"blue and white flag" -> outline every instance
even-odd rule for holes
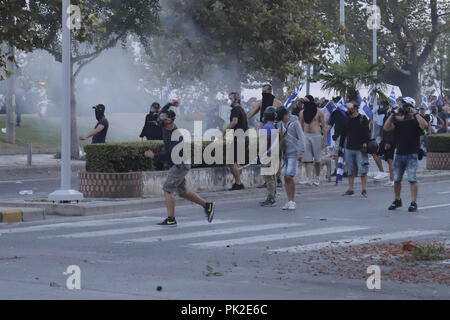
[[[292,104],[297,98],[302,90],[302,89],[304,85],[305,84],[301,83],[299,88],[294,92],[286,102],[285,105],[286,108],[289,108]]]
[[[340,183],[338,182],[343,180],[343,173],[344,159],[342,155],[339,155],[338,162],[338,166],[336,172],[336,185],[337,185]]]
[[[359,112],[360,114],[365,116],[370,120],[373,115],[373,113],[369,106],[367,104],[362,98],[358,92],[358,101],[360,104]]]
[[[328,124],[331,119],[331,114],[333,113],[336,108],[336,106],[333,101],[331,101],[323,108],[322,109],[326,117],[328,114]]]
[[[438,100],[436,102],[436,106],[439,107],[442,105],[441,99],[441,95],[439,95]]]
[[[336,106],[339,111],[346,117],[347,107],[344,102],[344,100],[342,97],[341,99],[337,104]]]
[[[392,104],[394,107],[397,103],[395,92],[394,86],[393,88],[392,86],[392,90],[389,98],[391,103],[392,103]]]
[[[422,105],[426,107],[428,109],[429,107],[428,100],[425,94],[422,101]]]

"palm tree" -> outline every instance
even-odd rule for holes
[[[323,82],[322,89],[335,92],[346,98],[346,101],[355,101],[357,98],[358,90],[363,87],[367,87],[371,88],[370,95],[377,94],[383,99],[387,98],[379,89],[385,86],[380,79],[374,73],[380,69],[381,64],[372,64],[368,62],[361,56],[356,56],[354,57],[349,57],[339,63],[333,63],[324,68],[325,73],[317,75],[316,79]]]

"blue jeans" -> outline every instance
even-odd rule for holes
[[[283,160],[282,177],[289,176],[295,177],[296,176],[296,172],[298,165],[299,162],[297,158],[295,157],[290,157],[288,158]]]
[[[369,162],[367,153],[363,153],[359,150],[345,149],[345,163],[347,170],[348,176],[356,176],[359,174],[360,178],[368,175],[369,169]]]
[[[418,154],[399,155],[397,154],[394,161],[394,181],[398,183],[402,181],[403,179],[404,172],[407,171],[408,177],[408,181],[411,183],[416,183],[417,179],[416,174],[418,166]]]

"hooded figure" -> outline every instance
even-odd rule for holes
[[[273,94],[269,93],[262,93],[262,102],[260,116],[260,122],[263,122],[263,116],[266,109],[267,108],[274,105],[273,104],[275,99],[275,97]]]
[[[141,133],[140,138],[146,137],[148,141],[149,140],[162,140],[162,127],[159,123],[158,120],[159,116],[160,104],[155,102],[156,103],[153,103],[150,109],[150,113],[146,116],[145,123]]]
[[[304,111],[303,115],[304,117],[304,121],[308,124],[310,124],[313,120],[317,113],[317,106],[314,100],[314,97],[310,96],[312,95],[307,95],[305,100],[304,107]]]
[[[87,135],[85,136],[81,136],[80,139],[84,141],[91,137],[92,137],[92,142],[93,144],[104,143],[106,142],[106,138],[109,126],[108,120],[106,119],[105,114],[105,106],[102,104],[93,107],[94,111],[95,109],[95,115],[98,122],[97,123],[94,130]]]

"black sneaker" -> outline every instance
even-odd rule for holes
[[[337,173],[337,172],[335,169],[333,173],[331,176],[332,177],[336,177]]]
[[[273,207],[277,205],[276,201],[273,199],[268,199],[264,201],[259,204],[263,207]]]
[[[169,218],[167,218],[162,222],[157,225],[163,226],[174,227],[178,226],[177,225],[177,222],[175,218],[167,217]]]
[[[412,201],[408,209],[409,212],[417,212],[418,210],[418,208],[417,203],[413,202]]]
[[[395,210],[400,207],[402,207],[402,201],[401,199],[399,200],[395,200],[388,209],[389,210]]]
[[[354,191],[352,190],[348,190],[342,195],[345,196],[353,196],[354,195]]]
[[[205,213],[207,217],[208,222],[211,223],[213,220],[215,212],[215,203],[213,202],[211,203],[206,203],[205,209]]]
[[[228,190],[231,191],[235,191],[245,189],[245,188],[243,184],[238,184],[234,183],[231,189]]]
[[[277,183],[277,188],[282,188],[283,186],[283,184],[280,178],[279,180],[278,178]]]
[[[367,198],[368,196],[367,191],[366,190],[362,190],[361,195],[362,197]]]

